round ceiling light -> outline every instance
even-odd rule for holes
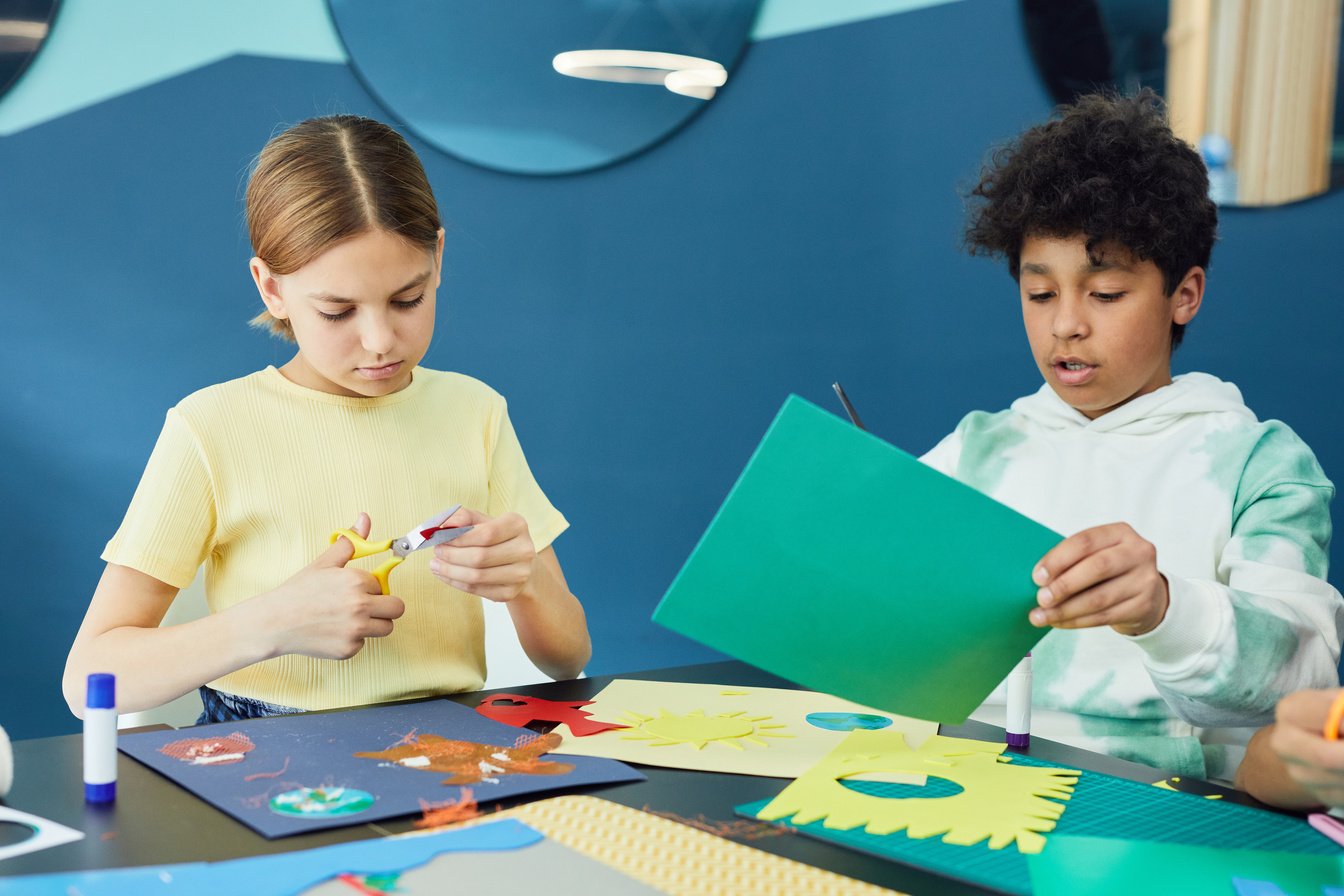
[[[679,54],[634,50],[603,49],[567,51],[557,54],[553,60],[553,69],[562,74],[579,78],[627,83],[662,84],[675,93],[707,100],[714,96],[717,88],[726,83],[727,73],[720,63],[704,58]]]

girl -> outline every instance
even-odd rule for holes
[[[153,707],[199,687],[205,708],[201,721],[219,721],[480,689],[485,677],[482,611],[477,596],[507,604],[523,648],[535,664],[557,679],[578,675],[591,653],[584,612],[568,588],[550,542],[568,526],[533,480],[499,394],[470,377],[416,367],[431,343],[444,240],[434,196],[417,156],[395,130],[355,115],[307,120],[272,139],[260,154],[246,191],[247,219],[254,255],[249,268],[266,309],[253,323],[298,344],[290,362],[196,392],[171,410],[121,526],[102,555],[107,564],[67,660],[63,693],[79,716],[87,672],[115,672],[121,712]],[[347,565],[355,549],[345,537],[328,544],[329,533],[350,524],[360,536],[393,537],[455,502],[464,505],[451,521],[474,529],[397,567],[385,597],[370,572]],[[168,606],[204,562],[208,617],[159,629]]]

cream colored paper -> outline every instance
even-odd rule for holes
[[[629,762],[688,769],[787,778],[799,777],[845,740],[852,730],[844,724],[887,724],[880,730],[901,732],[915,745],[937,732],[937,724],[883,712],[820,693],[782,689],[617,679],[604,688],[585,709],[596,719],[631,726],[576,738],[565,724],[555,728],[565,739],[555,753],[613,758]],[[809,714],[831,714],[831,718],[808,720]]]
[[[658,816],[596,798],[583,796],[565,796],[533,802],[489,817],[514,817],[558,842],[672,896],[778,896],[782,894],[807,894],[811,896],[903,896],[892,891],[731,841]]]

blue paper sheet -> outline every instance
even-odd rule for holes
[[[122,736],[120,749],[266,837],[271,838],[420,812],[423,804],[460,800],[467,788],[479,802],[595,784],[642,780],[645,776],[614,760],[565,756],[535,756],[547,747],[541,736],[487,719],[473,710],[445,699],[330,713],[314,713]],[[455,762],[457,772],[433,770]],[[360,758],[357,753],[382,754]]]
[[[386,838],[301,851],[215,863],[195,863],[60,874],[0,878],[0,894],[11,896],[77,893],[81,896],[153,896],[157,894],[245,893],[249,896],[278,896],[295,893],[342,873],[359,874],[393,873],[417,866],[442,853],[457,851],[513,850],[542,841],[542,834],[519,822],[507,819],[470,828],[417,837]]]

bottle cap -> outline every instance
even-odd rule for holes
[[[93,673],[88,676],[87,683],[86,708],[95,709],[115,709],[115,675],[108,673]]]

